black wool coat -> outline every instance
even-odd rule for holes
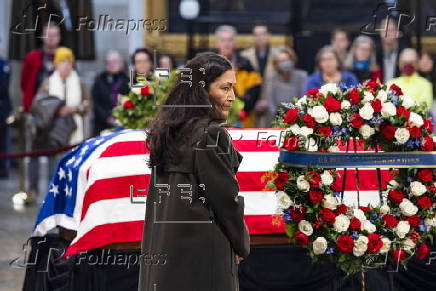
[[[238,267],[235,254],[245,258],[250,254],[250,239],[244,219],[244,198],[238,195],[239,187],[235,175],[243,156],[235,150],[231,142],[231,138],[226,129],[216,121],[204,119],[199,121],[193,133],[194,137],[192,144],[187,144],[183,150],[185,154],[181,163],[175,165],[170,163],[160,175],[153,168],[148,190],[140,266],[139,291],[238,291]]]

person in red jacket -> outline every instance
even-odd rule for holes
[[[26,54],[21,71],[21,79],[20,83],[22,91],[22,101],[25,112],[29,112],[31,105],[39,87],[43,80],[51,74],[54,70],[53,61],[54,52],[59,46],[60,40],[61,38],[59,26],[52,23],[44,26],[42,32],[42,40],[43,44],[42,48],[35,49]]]

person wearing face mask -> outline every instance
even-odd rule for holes
[[[418,55],[415,49],[411,48],[406,48],[400,53],[399,60],[399,68],[401,72],[401,76],[393,79],[387,83],[388,87],[393,84],[395,84],[401,88],[404,95],[408,96],[415,100],[418,104],[422,105],[426,105],[429,110],[431,109],[433,101],[433,87],[431,83],[426,79],[422,77],[417,73],[418,63]]]
[[[380,68],[377,66],[376,59],[375,48],[373,40],[369,37],[364,35],[360,35],[354,40],[349,53],[346,58],[345,63],[345,68],[349,70],[355,74],[358,79],[360,83],[369,80],[382,82],[382,76]]]
[[[263,127],[271,127],[273,121],[278,109],[283,107],[282,102],[288,103],[292,101],[294,97],[300,97],[304,95],[305,84],[307,79],[307,72],[295,68],[295,66],[297,59],[295,52],[291,49],[286,47],[279,47],[273,56],[273,63],[275,70],[270,77],[266,79],[265,83],[266,89],[266,98],[267,110],[265,120]]]

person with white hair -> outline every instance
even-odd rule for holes
[[[406,48],[400,53],[399,60],[399,68],[401,72],[401,76],[393,79],[387,83],[388,87],[393,84],[395,84],[401,88],[404,95],[411,97],[414,101],[421,105],[426,105],[427,109],[430,110],[432,106],[433,100],[433,91],[432,84],[428,80],[423,77],[419,76],[417,72],[418,64],[418,56],[417,51],[413,48]]]

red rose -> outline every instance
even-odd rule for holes
[[[295,233],[295,242],[300,245],[305,245],[309,243],[309,237],[305,234],[297,230]]]
[[[324,196],[322,192],[320,191],[315,190],[311,190],[310,192],[309,190],[309,199],[310,199],[312,203],[319,203],[323,200]]]
[[[382,110],[382,104],[380,99],[374,99],[371,103],[371,105],[374,110],[374,111],[379,112]]]
[[[292,219],[293,220],[297,221],[301,221],[304,217],[304,214],[305,216],[307,210],[306,209],[304,206],[292,206],[290,209],[290,215]]]
[[[382,248],[383,244],[383,242],[380,235],[375,233],[373,233],[368,236],[368,253],[370,253],[374,254],[378,252]]]
[[[422,244],[419,244],[416,250],[416,258],[419,260],[421,260],[425,258],[429,254],[430,250],[430,248],[424,243],[420,243]]]
[[[380,131],[385,138],[389,140],[393,140],[395,133],[396,129],[390,124],[387,123],[380,126]]]
[[[288,173],[286,173],[280,172],[276,178],[275,177],[274,183],[277,189],[281,191],[284,190],[285,184],[288,180]]]
[[[421,137],[422,135],[421,129],[420,129],[416,127],[410,127],[412,128],[407,128],[409,131],[411,137]]]
[[[408,221],[410,225],[410,227],[418,227],[419,225],[420,220],[419,216],[415,215],[413,215],[408,217],[404,220],[407,221]]]
[[[385,224],[387,227],[391,227],[392,228],[397,226],[398,225],[398,221],[394,216],[390,214],[386,214],[383,218],[383,220]]]
[[[337,215],[342,214],[346,214],[348,210],[348,208],[345,204],[342,204],[338,205],[336,209],[336,213]]]
[[[379,84],[376,82],[372,80],[371,80],[366,83],[366,87],[372,91],[373,91],[379,88]]]
[[[431,169],[419,169],[417,175],[417,179],[425,183],[433,181],[433,170]]]
[[[390,190],[388,194],[388,199],[394,203],[401,203],[405,196],[403,191],[398,190]]]
[[[431,199],[427,196],[422,196],[418,198],[417,203],[418,207],[422,209],[430,209],[432,207],[432,203]]]
[[[313,188],[320,187],[321,183],[321,177],[319,173],[312,171],[310,171],[306,173],[305,177],[306,179],[309,183],[311,188]]]
[[[398,106],[397,109],[397,116],[399,117],[404,116],[406,119],[407,121],[410,117],[410,111],[409,111],[403,106]]]
[[[415,231],[413,230],[409,232],[408,237],[415,243],[417,243],[420,239],[420,235]]]
[[[353,88],[348,94],[348,98],[351,104],[355,105],[359,103],[360,99],[360,94],[357,88]]]
[[[322,221],[322,219],[320,218],[316,218],[314,223],[313,224],[314,228],[318,229],[321,225]]]
[[[433,131],[433,124],[431,119],[426,119],[428,120],[424,120],[424,124],[423,124],[422,128],[426,129],[428,133],[432,133]]]
[[[433,192],[431,193],[436,193],[436,186],[434,183],[432,184],[427,187],[428,191]]]
[[[330,136],[332,132],[331,128],[327,126],[325,126],[318,128],[316,131],[316,133],[320,134],[325,137],[326,137]]]
[[[294,136],[292,136],[285,139],[283,147],[287,150],[290,151],[297,151],[299,148],[299,141],[298,137]]]
[[[369,207],[361,206],[357,207],[364,212],[367,212],[371,210],[371,208]]]
[[[327,222],[329,224],[333,224],[335,221],[336,216],[334,212],[330,209],[326,208],[322,208],[319,212],[322,217],[323,221]]]
[[[325,101],[324,106],[328,112],[336,112],[340,110],[341,108],[341,102],[338,100],[332,97],[327,97]]]
[[[316,126],[316,122],[314,118],[310,115],[308,114],[304,114],[302,118],[303,122],[305,122],[307,127],[312,128]]]
[[[426,151],[433,151],[434,149],[434,142],[432,137],[428,135],[426,135],[423,140],[422,143],[421,150]]]
[[[391,254],[393,258],[394,262],[398,262],[404,260],[406,258],[406,254],[404,250],[400,249],[396,249],[391,251]]]
[[[355,113],[351,118],[350,123],[351,121],[351,126],[354,128],[359,128],[364,124],[364,120],[360,115],[359,113]]]
[[[403,95],[403,93],[400,87],[399,88],[396,84],[392,84],[389,88],[390,90],[394,91],[395,94],[399,96]]]
[[[361,228],[361,223],[359,219],[355,217],[352,217],[350,220],[350,229],[356,231],[360,230]]]
[[[130,100],[128,100],[123,103],[123,107],[126,109],[130,109],[134,107],[135,106],[133,102]]]
[[[314,97],[321,97],[322,95],[319,91],[319,89],[315,89],[317,88],[313,89],[309,89],[306,93],[305,95],[309,96],[313,98]]]
[[[346,253],[350,253],[353,251],[354,243],[354,242],[351,236],[346,235],[343,235],[339,236],[337,243],[338,250],[341,252]]]
[[[142,88],[141,89],[141,95],[145,96],[149,96],[151,94],[151,90],[150,86],[146,85],[148,86],[146,86]]]
[[[298,115],[299,112],[297,108],[291,108],[293,109],[289,109],[285,114],[284,119],[284,123],[292,124],[296,122]]]

